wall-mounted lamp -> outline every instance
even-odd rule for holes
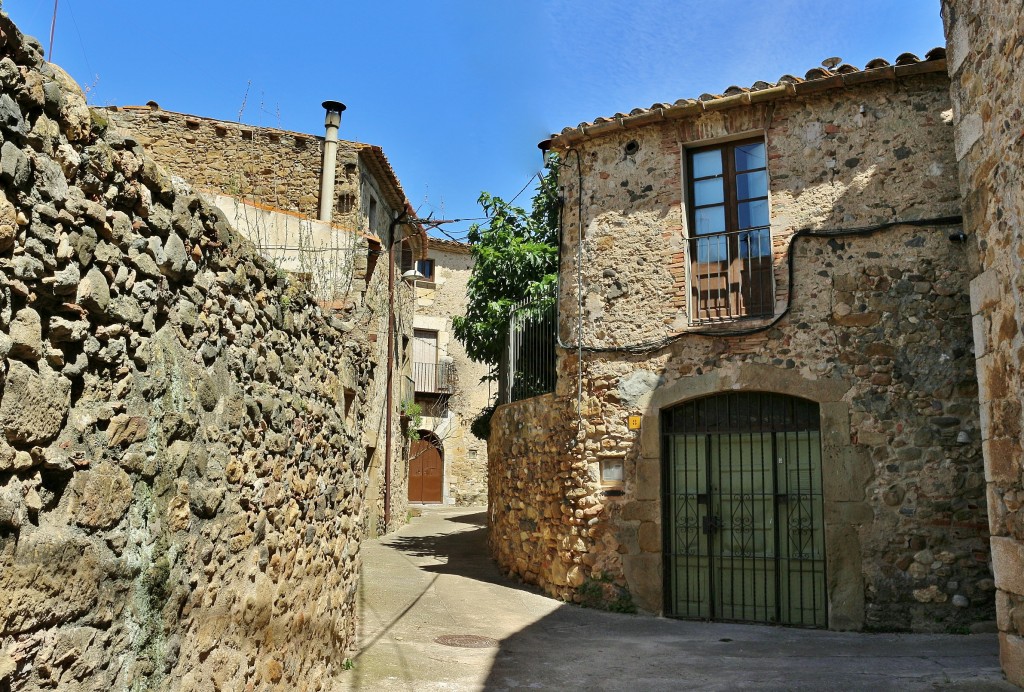
[[[538,147],[542,153],[542,162],[545,168],[547,167],[548,157],[548,153],[551,148],[551,139],[545,139],[538,143]]]

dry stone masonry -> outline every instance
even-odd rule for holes
[[[1024,105],[1024,75],[1020,67],[1024,54],[1024,6],[1014,0],[947,0],[942,3],[949,51],[949,69],[961,187],[964,200],[965,227],[980,253],[981,273],[971,282],[971,302],[980,396],[982,430],[993,562],[997,590],[996,604],[1003,668],[1010,680],[1024,687],[1024,510],[1024,486],[1022,482],[1024,430],[1022,376],[1024,372],[1024,266],[1024,194],[1022,109]]]
[[[41,46],[0,16],[0,428],[0,689],[19,689],[333,689],[332,678],[352,641],[365,475],[362,415],[375,373],[360,326],[327,317],[303,290],[291,284],[234,232],[222,214],[156,165],[136,141],[109,128],[105,112],[87,108],[82,92],[61,69],[43,61]]]

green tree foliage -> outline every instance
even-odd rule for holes
[[[483,224],[474,224],[469,230],[468,239],[472,247],[474,266],[468,285],[466,315],[453,317],[454,335],[464,345],[470,358],[491,365],[491,377],[495,374],[508,334],[509,320],[513,305],[527,298],[548,302],[554,300],[557,273],[559,204],[557,185],[558,161],[552,158],[546,173],[542,178],[529,213],[483,191],[478,201],[489,220]]]

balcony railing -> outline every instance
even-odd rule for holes
[[[420,393],[449,394],[454,390],[455,378],[454,364],[448,362],[429,363],[425,362],[413,362],[413,378],[415,382],[415,392]]]
[[[688,240],[690,273],[689,279],[691,323],[701,323],[772,315],[774,310],[774,289],[771,235],[768,227],[694,237]]]
[[[503,382],[498,394],[501,404],[529,398],[554,391],[556,382],[556,306],[553,300],[523,301],[514,307],[510,320],[508,344],[503,359],[502,376]]]

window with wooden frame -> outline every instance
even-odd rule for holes
[[[416,261],[416,269],[422,276],[422,281],[431,282],[435,280],[434,272],[435,272],[435,259],[422,259]]]
[[[772,269],[772,248],[770,228],[766,145],[762,139],[731,142],[688,151],[689,233],[688,246],[691,272],[689,283],[692,322],[716,321],[772,315],[774,310],[774,285]]]

